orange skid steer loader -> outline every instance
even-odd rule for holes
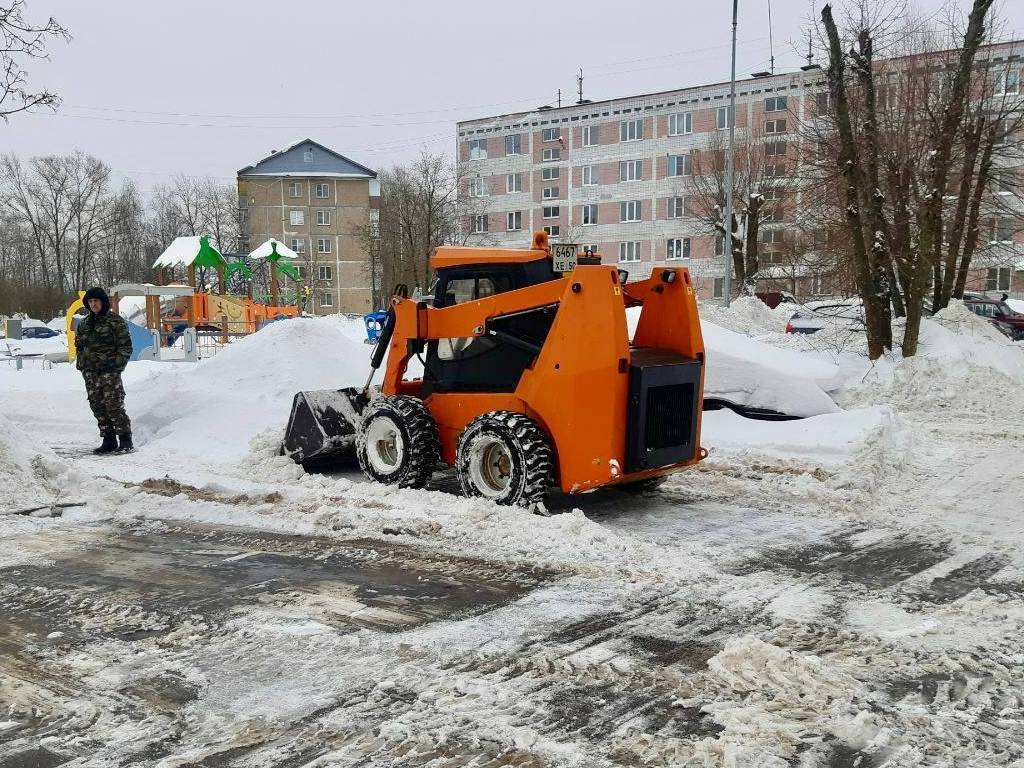
[[[531,249],[438,247],[430,259],[438,277],[433,299],[411,300],[401,285],[390,301],[389,313],[370,362],[375,371],[387,355],[386,371],[379,394],[366,388],[301,392],[295,397],[284,441],[283,452],[304,465],[326,464],[355,455],[365,475],[379,482],[414,488],[425,486],[441,462],[454,468],[464,493],[501,503],[543,508],[544,497],[555,485],[570,495],[620,483],[648,488],[707,455],[699,443],[703,388],[704,351],[693,285],[687,269],[655,267],[650,278],[626,285],[627,275],[590,253],[577,255],[575,246],[548,245],[546,233],[537,232]],[[423,378],[406,379],[407,364],[414,355],[425,356]],[[628,335],[626,307],[643,307],[632,338]]]

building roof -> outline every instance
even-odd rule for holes
[[[238,171],[239,177],[252,176],[269,176],[359,178],[376,179],[376,172],[332,150],[309,138],[294,143],[279,151],[274,151],[268,156],[257,162]]]

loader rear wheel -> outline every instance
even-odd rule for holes
[[[420,399],[407,396],[386,396],[377,399],[369,405],[360,422],[357,439],[357,458],[361,469],[371,480],[406,488],[422,488],[430,478],[439,460],[440,446],[437,425],[429,411]]]
[[[456,461],[456,469],[463,492],[467,495],[487,498],[500,504],[528,507],[541,504],[554,483],[554,452],[549,439],[543,430],[530,418],[520,413],[505,411],[495,411],[477,417],[465,429],[459,439]]]

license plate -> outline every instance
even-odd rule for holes
[[[578,250],[579,246],[576,244],[552,244],[551,251],[553,262],[553,271],[563,273],[568,273],[574,271],[578,262]]]

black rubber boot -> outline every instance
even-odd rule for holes
[[[132,451],[134,447],[133,445],[131,432],[118,436],[119,444],[116,449],[116,453],[127,453]]]
[[[115,435],[112,431],[108,433],[103,433],[103,441],[100,447],[94,449],[93,454],[104,454],[114,452],[118,447]]]

